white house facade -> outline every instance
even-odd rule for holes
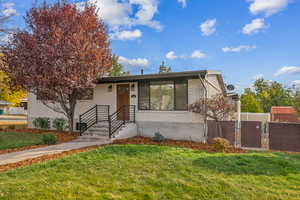
[[[84,121],[85,117],[83,114],[92,115],[87,112],[95,113],[91,110],[98,104],[99,108],[95,108],[99,113],[99,109],[107,108],[107,115],[109,116],[116,113],[122,106],[130,105],[130,110],[124,111],[131,116],[128,112],[134,112],[134,119],[130,118],[131,122],[135,123],[135,130],[131,130],[137,135],[151,137],[157,132],[168,138],[182,140],[205,141],[206,139],[204,118],[197,114],[188,111],[188,105],[201,98],[210,97],[218,93],[225,93],[225,89],[222,77],[220,72],[203,70],[199,71],[179,72],[160,74],[152,74],[116,77],[106,77],[99,79],[91,97],[87,100],[78,101],[75,111],[75,128],[80,129],[82,123],[89,123]],[[36,98],[36,95],[29,93],[28,104],[28,117],[29,127],[33,127],[33,119],[40,117],[45,117],[50,118],[50,121],[56,118],[65,118],[62,114],[53,111],[47,107]],[[102,114],[97,114],[97,123],[101,117],[103,121],[110,120]],[[130,119],[123,119],[119,112],[117,114],[118,121]]]

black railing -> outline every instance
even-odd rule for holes
[[[100,122],[104,121],[108,121],[109,115],[109,105],[96,105],[84,113],[79,116],[79,126],[80,134],[84,133],[87,130],[92,126]]]
[[[109,127],[109,137],[111,138],[121,127],[127,123],[135,123],[135,114],[136,106],[134,105],[125,105],[121,107],[117,110],[117,111],[108,117]]]

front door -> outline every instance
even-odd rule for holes
[[[126,106],[118,115],[118,120],[129,120],[129,110],[130,100],[129,96],[130,90],[129,92],[130,87],[129,84],[124,84],[120,85],[117,85],[117,109],[120,109],[121,107]]]

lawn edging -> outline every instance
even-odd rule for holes
[[[167,139],[162,142],[155,142],[150,138],[137,136],[132,138],[115,140],[112,143],[108,144],[97,145],[66,151],[59,153],[51,154],[38,157],[4,165],[0,165],[0,172],[3,172],[30,165],[37,163],[39,163],[56,159],[66,156],[75,154],[89,151],[101,147],[113,145],[125,145],[129,144],[142,145],[151,145],[166,146],[183,148],[187,148],[195,150],[204,151],[212,153],[247,153],[248,151],[241,149],[230,148],[225,151],[221,151],[216,149],[213,145],[198,142],[186,141],[180,141]]]
[[[75,140],[79,135],[79,134],[75,132],[59,131],[51,130],[35,129],[31,129],[28,128],[24,129],[2,129],[0,132],[4,132],[9,133],[9,132],[22,133],[40,134],[44,135],[48,134],[52,134],[55,136],[56,140],[56,144],[59,144],[69,142]],[[49,145],[42,144],[40,145],[34,145],[16,148],[13,148],[0,150],[0,155],[3,154],[9,153],[16,152],[33,149],[49,146]]]

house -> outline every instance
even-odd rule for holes
[[[152,137],[154,133],[159,132],[167,138],[186,140],[205,141],[206,137],[204,118],[197,114],[188,111],[188,105],[205,96],[210,97],[218,93],[226,94],[225,88],[221,73],[216,71],[199,70],[201,71],[171,72],[173,73],[152,74],[132,75],[116,77],[104,77],[98,80],[96,87],[90,93],[89,97],[78,102],[75,112],[76,129],[84,134],[98,134],[102,132],[111,136],[116,136],[120,131],[120,127],[125,125],[130,128],[129,133]],[[47,117],[51,119],[64,117],[64,116],[49,109],[40,102],[34,94],[30,93],[28,99],[28,114],[29,126],[32,126],[32,121],[38,117]],[[126,132],[126,128],[121,130]]]
[[[1,100],[0,101],[0,115],[7,113],[8,110],[10,105],[11,105],[11,103]]]
[[[270,113],[254,113],[242,112],[241,115],[241,121],[258,121],[266,123],[266,122],[270,122],[271,118],[271,117]]]
[[[299,123],[299,120],[296,113],[295,109],[291,106],[273,106],[271,109],[271,121],[274,122],[286,122]]]

